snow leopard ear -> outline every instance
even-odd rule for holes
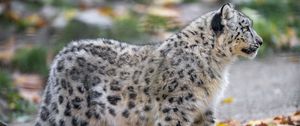
[[[223,19],[227,20],[232,18],[234,15],[234,9],[232,4],[230,3],[226,3],[228,4],[224,4],[220,9],[220,13],[222,18]]]
[[[211,24],[212,29],[216,35],[218,35],[222,33],[224,28],[224,25],[226,25],[227,21],[228,20],[232,17],[234,13],[233,10],[235,9],[233,9],[231,4],[230,3],[226,3],[228,4],[223,5],[217,13],[213,16]]]

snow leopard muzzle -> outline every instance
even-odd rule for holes
[[[253,45],[253,46],[248,47],[250,48],[243,48],[241,51],[247,54],[251,54],[255,52],[256,52],[256,50],[260,47],[257,45]]]

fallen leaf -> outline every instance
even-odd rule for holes
[[[273,120],[281,120],[282,118],[282,116],[276,116],[276,118],[275,116]]]
[[[300,111],[298,111],[294,113],[294,116],[300,116]]]
[[[116,15],[115,14],[113,8],[108,6],[104,6],[106,7],[102,7],[98,9],[98,10],[101,15],[110,16],[112,17]]]
[[[284,116],[279,120],[279,124],[287,125],[285,124],[293,125],[293,123],[290,117],[288,116],[289,117],[284,117]]]
[[[41,76],[40,75],[32,74],[23,74],[15,73],[13,76],[14,81],[14,85],[15,83],[17,87],[29,89],[41,89],[43,84],[43,80]]]
[[[71,20],[77,15],[78,11],[74,9],[68,9],[64,11],[63,14],[65,19],[69,21],[70,20]]]
[[[31,15],[30,15],[25,18],[28,23],[34,26],[36,26],[40,28],[41,27],[45,26],[46,25],[46,21],[40,16],[37,14],[33,14]]]
[[[255,126],[267,126],[269,125],[263,122],[262,122],[259,124]]]
[[[226,123],[222,122],[219,122],[215,125],[218,126],[230,126]]]
[[[180,16],[179,12],[175,9],[174,8],[158,7],[151,7],[147,9],[148,13],[148,14],[158,16],[167,17],[171,17],[175,18]]]
[[[287,118],[287,124],[290,125],[294,125],[294,123],[289,115]]]
[[[227,123],[231,126],[240,126],[241,124],[239,121],[235,120],[231,120]]]
[[[234,100],[234,98],[232,97],[229,97],[225,98],[222,100],[222,104],[231,104]]]
[[[42,88],[43,82],[43,80],[41,76],[40,75],[30,74],[22,74],[16,73],[13,75],[14,83],[18,88],[20,93],[20,96],[34,103],[39,103],[41,100],[40,92]]]
[[[10,63],[10,62],[12,59],[15,53],[15,37],[10,37],[7,43],[6,41],[5,44],[1,45],[0,48],[0,61],[7,64]]]
[[[241,124],[239,121],[235,120],[226,120],[228,121],[219,122],[215,125],[217,126],[240,126]]]
[[[41,96],[39,95],[33,95],[31,98],[34,104],[35,103],[40,103],[41,101]],[[39,94],[40,94],[40,92],[36,92]]]
[[[255,126],[261,123],[261,121],[259,120],[252,120],[248,122],[247,125],[248,126]]]
[[[8,11],[6,14],[8,17],[14,21],[19,21],[21,18],[19,14],[14,11]]]
[[[297,56],[290,56],[289,58],[288,56],[288,61],[292,62],[293,63],[299,63],[300,62],[300,58]],[[300,113],[300,112],[299,111],[299,113]]]

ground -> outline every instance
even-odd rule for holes
[[[257,58],[254,60],[242,60],[237,62],[232,65],[230,72],[230,78],[229,76],[230,83],[225,92],[224,98],[233,98],[233,102],[229,104],[220,104],[217,110],[217,119],[220,120],[234,119],[243,122],[251,120],[260,119],[271,118],[278,115],[287,115],[295,112],[300,110],[300,55],[293,55],[281,54],[276,56],[268,56],[268,58]],[[11,126],[29,126],[33,123],[22,124],[15,124]]]
[[[284,55],[280,56],[273,56],[268,58],[262,59],[257,59],[253,61],[248,60],[236,62],[232,67],[230,71],[230,84],[225,92],[224,97],[226,98],[233,97],[233,102],[229,104],[221,104],[218,108],[217,118],[220,120],[233,119],[238,120],[242,122],[246,120],[261,119],[272,117],[279,115],[286,115],[300,109],[300,61],[299,56],[291,56]]]

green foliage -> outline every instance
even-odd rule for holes
[[[254,1],[244,5],[248,7],[256,10],[266,18],[270,20],[279,26],[281,26],[281,27],[286,25],[287,21],[278,20],[278,19],[282,19],[282,16],[286,16],[290,14],[289,11],[289,7],[287,3],[288,2],[290,1],[285,0],[268,0],[260,1],[256,0]]]
[[[260,13],[258,14],[260,14],[267,19],[267,22],[272,23],[279,29],[284,32],[288,29],[285,29],[289,26],[293,26],[299,29],[299,23],[300,25],[299,19],[300,9],[300,5],[299,1],[291,0],[254,0],[254,1],[247,3],[242,4],[241,7],[244,8],[244,7],[254,9]]]
[[[0,14],[0,23],[1,27],[5,28],[3,29],[15,28],[16,30],[16,31],[20,32],[25,30],[27,26],[28,27],[29,26],[27,22],[26,24],[26,22],[22,20],[18,21],[15,21],[7,17],[9,16],[2,14]]]
[[[126,42],[131,42],[137,44],[141,41],[147,39],[147,35],[140,30],[141,28],[139,25],[140,23],[138,18],[132,15],[128,17],[118,18],[114,21],[112,26],[108,28],[100,28],[96,26],[91,26],[76,20],[71,21],[58,36],[56,40],[55,41],[55,48],[54,52],[56,53],[60,50],[68,43],[72,41],[74,41],[82,39],[87,39],[104,38],[108,38],[125,41]]]
[[[86,24],[76,20],[73,20],[68,23],[68,25],[61,31],[60,31],[57,37],[54,41],[54,52],[57,53],[66,45],[70,42],[73,41],[83,39],[93,39],[98,38],[101,32],[101,31],[99,28],[89,25]]]
[[[133,2],[141,4],[150,4],[154,1],[152,0],[132,0]]]
[[[164,31],[169,31],[173,32],[178,30],[180,25],[180,23],[175,19],[171,17],[167,17],[155,15],[149,14],[145,16],[142,22],[143,26],[143,31],[147,32],[148,33],[154,33]]]
[[[28,0],[28,2],[27,0],[25,4],[24,4],[28,9],[29,10],[34,11],[38,11],[42,6],[43,8],[44,3],[40,1],[32,0]]]
[[[275,25],[272,23],[268,23],[265,19],[261,17],[260,19],[255,21],[254,24],[254,28],[258,34],[262,37],[264,42],[262,46],[260,48],[258,53],[260,57],[261,56],[265,54],[272,49],[276,48],[276,40],[276,36],[279,36],[280,32],[279,34],[276,30],[276,25]]]
[[[200,1],[198,0],[183,0],[183,3],[194,3]]]
[[[144,26],[144,30],[147,32],[154,32],[160,29],[165,29],[167,28],[168,20],[167,18],[159,16],[151,15],[147,15],[144,20],[143,24]]]
[[[296,47],[291,48],[291,51],[296,52],[300,52],[300,46],[296,46]]]
[[[10,7],[5,8],[4,6],[4,10],[1,11],[4,11],[0,13],[0,25],[3,27],[13,27],[15,28],[17,32],[22,32],[27,28],[31,26],[31,24],[24,18],[26,14],[22,15],[23,14],[20,14]],[[32,13],[37,11],[43,7],[43,3],[39,1],[31,0],[29,0],[25,2],[19,1],[17,2],[21,2],[18,4],[22,4],[24,8],[28,12]]]
[[[277,26],[273,24],[275,23],[269,22],[263,17],[256,14],[256,11],[246,8],[245,8],[241,10],[252,19],[254,20],[254,24],[253,25],[256,32],[262,37],[264,42],[263,43],[262,48],[261,46],[258,53],[260,57],[261,56],[262,56],[272,49],[276,48],[276,44],[278,37],[280,34],[277,30]]]
[[[264,42],[263,46],[260,50],[260,54],[262,54],[272,49],[273,50],[288,50],[292,47],[289,47],[288,43],[282,42],[281,37],[283,36],[287,36],[288,30],[295,29],[297,32],[299,38],[300,36],[300,21],[299,17],[300,11],[300,4],[298,1],[292,0],[252,0],[252,1],[245,3],[241,3],[240,7],[244,13],[254,20],[254,27],[258,34],[263,38]]]
[[[289,3],[289,7],[291,8],[289,8],[291,12],[291,15],[295,15],[295,17],[292,17],[294,18],[290,20],[292,21],[288,24],[291,26],[294,26],[296,29],[298,34],[297,34],[300,38],[300,2],[298,1],[290,1]]]
[[[108,31],[108,35],[104,37],[108,37],[111,38],[128,42],[134,42],[138,44],[137,42],[139,41],[143,41],[141,40],[146,39],[147,35],[141,31],[140,23],[137,17],[131,16],[130,17],[126,17],[118,19],[115,20],[111,29]]]
[[[47,52],[45,48],[37,47],[33,47],[35,48],[24,48],[17,51],[15,57],[14,57],[12,62],[14,67],[22,72],[31,73],[37,73],[46,76],[48,72],[48,68],[46,60],[47,60]]]
[[[42,0],[42,3],[45,5],[51,5],[58,8],[70,8],[74,7],[74,3],[77,3],[72,0]]]
[[[0,71],[0,87],[1,91],[0,94],[3,94],[4,94],[5,90],[2,90],[5,88],[10,86],[11,84],[11,80],[9,74],[3,71]],[[3,95],[0,95],[1,96]]]
[[[0,72],[0,91],[1,89],[0,96],[0,100],[3,99],[4,99],[7,105],[8,106],[1,106],[0,104],[0,120],[6,121],[9,122],[14,118],[27,114],[35,112],[35,108],[33,104],[21,98],[19,94],[18,93],[17,89],[13,86],[12,81],[9,74],[7,72],[1,71]]]

